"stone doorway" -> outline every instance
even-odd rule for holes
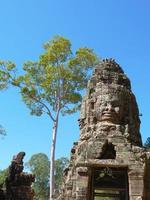
[[[103,167],[104,168],[96,168],[92,169],[92,192],[92,200],[127,200],[129,199],[128,190],[128,182],[127,169],[126,169]]]

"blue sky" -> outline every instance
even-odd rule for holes
[[[0,25],[1,29],[0,34],[0,60],[11,60],[15,62],[20,70],[23,63],[28,60],[36,61],[42,52],[42,47],[43,43],[49,40],[55,35],[61,35],[71,40],[73,50],[79,47],[87,46],[94,49],[97,54],[102,58],[113,57],[122,67],[132,82],[132,88],[136,96],[140,111],[143,115],[141,118],[141,130],[143,141],[150,136],[149,131],[149,118],[150,108],[149,104],[150,100],[150,83],[149,85],[150,70],[149,62],[150,54],[150,0],[114,0],[36,0],[0,0]],[[26,162],[34,153],[42,152],[49,155],[49,151],[51,138],[51,122],[45,115],[41,118],[30,116],[29,111],[21,100],[18,92],[12,88],[6,91],[0,92],[0,124],[3,125],[7,132],[7,136],[0,139],[0,170],[8,166],[13,155],[20,151],[26,151]],[[72,143],[77,140],[79,136],[79,132],[77,120],[79,116],[79,112],[77,114],[60,119],[59,126],[57,148],[56,153],[56,157],[69,156]]]

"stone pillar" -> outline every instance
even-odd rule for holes
[[[150,158],[147,160],[146,161],[145,169],[144,176],[144,200],[150,200]],[[150,155],[150,152],[147,153]]]
[[[140,171],[135,171],[135,169],[131,171],[128,174],[129,178],[128,176],[129,180],[129,199],[132,200],[143,200],[144,184],[144,173]]]
[[[76,200],[80,200],[87,199],[88,191],[88,181],[89,183],[88,168],[86,167],[78,167],[76,170],[77,174],[76,187]]]

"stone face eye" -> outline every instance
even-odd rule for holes
[[[118,112],[119,112],[120,108],[119,110],[119,107],[115,107],[115,111]]]

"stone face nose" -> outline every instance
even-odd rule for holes
[[[107,105],[105,110],[108,111],[113,111],[114,110],[111,104],[110,103],[108,104]]]

